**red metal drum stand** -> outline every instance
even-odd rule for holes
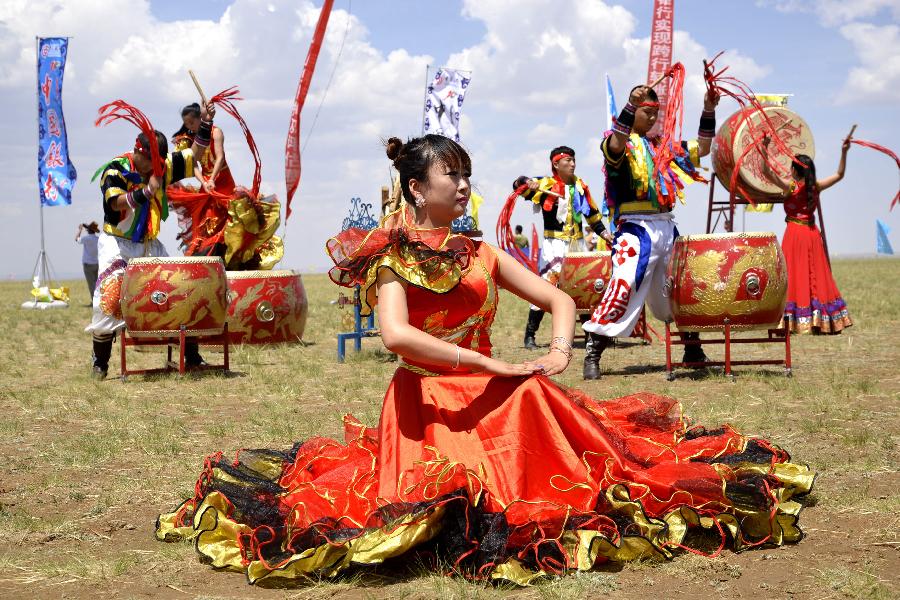
[[[199,344],[210,346],[221,346],[223,351],[223,363],[219,365],[207,365],[191,368],[192,372],[203,370],[222,370],[227,374],[229,370],[229,341],[228,326],[226,321],[222,333],[216,335],[196,336],[186,336],[186,329],[182,325],[178,336],[150,337],[140,337],[136,338],[129,335],[126,327],[121,333],[121,378],[123,382],[127,381],[127,375],[142,375],[171,372],[176,370],[172,360],[172,346],[177,344],[179,350],[179,357],[177,371],[181,377],[186,373],[185,356],[185,346],[189,338]],[[167,356],[166,367],[160,368],[131,370],[127,369],[127,359],[126,346],[161,346],[167,346]]]
[[[726,320],[722,330],[707,330],[702,333],[722,333],[722,338],[702,338],[698,341],[692,340],[686,342],[678,337],[674,339],[671,331],[671,325],[668,321],[665,326],[666,368],[666,378],[670,381],[674,380],[673,368],[677,367],[696,368],[723,366],[725,375],[733,379],[732,365],[779,365],[783,366],[785,376],[792,377],[792,371],[790,337],[790,330],[786,328],[767,330],[767,337],[754,337],[750,338],[732,337],[731,325]],[[672,346],[682,346],[688,344],[713,345],[724,344],[724,361],[681,362],[672,362]],[[780,344],[784,346],[784,359],[731,360],[732,344],[752,344]]]

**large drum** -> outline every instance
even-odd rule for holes
[[[130,337],[160,337],[177,335],[183,325],[188,336],[218,335],[223,331],[226,315],[226,281],[224,263],[220,257],[151,257],[129,259],[122,285],[121,309]]]
[[[562,263],[558,286],[575,300],[577,311],[591,311],[599,304],[606,286],[610,280],[612,269],[611,255],[609,251],[603,252],[576,252],[567,254]]]
[[[745,330],[777,328],[783,316],[787,289],[787,272],[784,257],[774,233],[764,232],[739,233],[684,236],[676,238],[668,269],[667,287],[674,320],[680,331],[698,331],[722,328],[727,319],[733,329]]]
[[[229,291],[228,318],[229,338],[232,343],[264,344],[300,341],[304,332],[308,309],[308,302],[300,274],[291,270],[273,270],[269,271],[229,271],[227,275]]]
[[[762,135],[763,118],[755,108],[748,107],[729,117],[720,128],[714,140],[711,153],[714,170],[720,182],[730,191],[732,176],[737,162],[755,139]],[[813,137],[808,125],[799,115],[784,107],[769,106],[762,109],[776,130],[776,134],[794,154],[805,154],[814,159],[815,153]],[[755,202],[768,202],[781,195],[781,189],[762,173],[763,159],[758,149],[751,149],[744,157],[738,169],[737,190],[742,196]],[[768,150],[771,161],[789,170],[791,160],[788,155],[780,151],[775,143],[771,143]],[[783,170],[779,173],[789,173]]]

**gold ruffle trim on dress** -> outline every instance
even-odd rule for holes
[[[699,552],[681,545],[690,527],[719,532],[725,545],[725,533],[732,541],[731,547],[736,551],[764,543],[778,545],[800,541],[803,535],[797,523],[802,505],[791,498],[811,491],[815,475],[808,467],[791,463],[761,464],[746,463],[727,467],[734,473],[752,473],[771,476],[784,486],[773,491],[772,511],[733,508],[733,512],[702,513],[688,506],[679,507],[660,518],[648,517],[641,502],[632,498],[626,485],[617,483],[603,491],[607,512],[629,520],[629,526],[617,526],[619,532],[631,532],[613,539],[602,531],[564,529],[557,541],[565,551],[569,569],[590,570],[601,559],[618,562],[646,559],[669,560],[678,548]],[[381,528],[373,529],[343,543],[326,543],[295,554],[275,566],[260,560],[245,562],[238,538],[252,535],[253,529],[228,518],[232,507],[220,492],[211,492],[195,511],[192,526],[176,527],[178,511],[160,516],[155,536],[162,541],[194,540],[198,552],[215,567],[245,572],[251,584],[282,585],[291,581],[319,576],[332,577],[352,564],[374,565],[402,554],[434,537],[441,531],[445,503],[438,502],[416,513],[410,513]],[[540,569],[532,570],[514,557],[492,567],[487,577],[494,580],[505,580],[521,586],[531,585],[537,579],[552,574]],[[225,474],[218,470],[216,476],[221,479]]]

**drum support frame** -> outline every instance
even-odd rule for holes
[[[731,325],[726,320],[722,329],[704,330],[703,333],[721,333],[723,338],[713,338],[685,341],[679,338],[674,340],[671,330],[671,323],[665,323],[666,369],[666,378],[670,381],[675,379],[673,367],[699,368],[723,366],[725,376],[733,379],[732,365],[779,365],[783,366],[785,377],[792,377],[792,368],[790,338],[790,331],[787,327],[779,329],[768,329],[766,337],[749,338],[737,337],[732,337]],[[672,346],[683,346],[688,344],[711,345],[723,344],[725,351],[724,361],[684,362],[672,362]],[[750,344],[779,344],[784,346],[784,359],[731,360],[732,344]]]
[[[229,343],[228,326],[226,321],[221,334],[210,336],[188,336],[186,328],[182,326],[177,336],[166,336],[147,338],[136,338],[128,335],[127,327],[121,331],[121,378],[124,383],[129,375],[142,375],[173,372],[177,370],[180,376],[184,376],[187,371],[185,360],[185,349],[188,339],[204,345],[223,347],[223,365],[206,365],[199,367],[192,367],[191,372],[210,370],[222,370],[227,374],[229,370]],[[128,370],[126,347],[131,346],[163,346],[167,346],[167,358],[165,367],[148,369]],[[179,349],[178,365],[177,369],[172,366],[172,347],[176,343]]]
[[[365,337],[374,337],[380,335],[375,327],[374,318],[374,311],[366,317],[362,317],[361,310],[360,286],[356,286],[354,293],[354,300],[349,302],[354,305],[354,328],[353,332],[337,333],[337,356],[338,362],[343,363],[346,355],[346,342],[353,339],[354,345],[354,350],[359,353],[362,348],[362,339]]]

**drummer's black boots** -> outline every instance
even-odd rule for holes
[[[534,349],[538,348],[535,339],[536,334],[545,313],[543,310],[530,309],[524,337],[524,347],[527,349]]]
[[[185,364],[187,368],[194,368],[204,366],[207,364],[199,353],[199,345],[195,342],[185,342]]]
[[[583,365],[583,378],[586,380],[596,380],[601,378],[601,374],[599,362],[602,354],[609,344],[611,338],[592,332],[586,332],[587,339],[586,344],[586,353]]]
[[[93,351],[92,378],[96,380],[102,380],[107,377],[108,369],[108,365],[111,354],[113,342],[115,338],[115,334],[93,334]]]
[[[696,332],[685,332],[680,334],[682,338],[685,342],[691,341],[695,341],[698,343],[693,343],[685,344],[684,352],[682,362],[687,363],[697,363],[708,362],[708,358],[703,351],[702,346],[699,342],[700,338],[700,334]]]

